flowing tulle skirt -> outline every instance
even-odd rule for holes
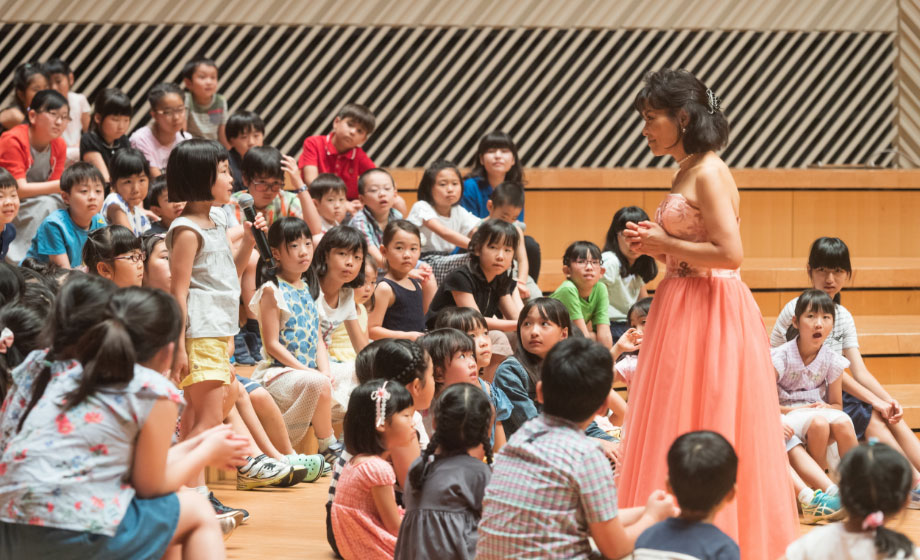
[[[667,475],[666,453],[675,438],[685,432],[704,429],[718,432],[732,443],[739,458],[736,500],[718,514],[714,523],[738,542],[744,559],[773,560],[783,555],[786,546],[798,536],[798,519],[784,446],[775,379],[765,327],[759,310],[748,288],[736,277],[673,277],[665,279],[657,289],[647,324],[636,373],[630,385],[623,470],[619,482],[619,507],[643,506],[652,490],[664,488]]]

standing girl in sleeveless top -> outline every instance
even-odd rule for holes
[[[654,155],[670,155],[680,164],[670,192],[657,210],[656,222],[629,223],[625,234],[633,252],[654,256],[668,266],[665,280],[659,285],[647,322],[635,378],[631,384],[622,472],[618,494],[621,508],[639,505],[666,479],[666,465],[661,461],[645,461],[642,457],[663,457],[676,437],[685,432],[708,429],[720,432],[736,448],[740,465],[736,500],[716,516],[714,524],[738,541],[746,559],[776,559],[798,533],[796,509],[784,449],[775,382],[767,338],[759,308],[738,272],[743,256],[738,220],[739,194],[727,165],[715,153],[728,139],[728,123],[720,110],[718,98],[690,73],[666,69],[648,74],[634,105],[645,121],[643,132]]]

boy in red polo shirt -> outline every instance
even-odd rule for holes
[[[376,120],[372,111],[362,105],[348,102],[338,113],[333,122],[332,130],[329,134],[306,137],[303,146],[303,150],[298,162],[305,183],[309,186],[320,173],[331,173],[340,177],[346,183],[346,196],[349,201],[349,210],[353,215],[362,209],[357,186],[358,177],[367,170],[375,168],[375,164],[360,147],[374,131],[376,127]],[[405,214],[405,201],[398,196],[395,207]]]

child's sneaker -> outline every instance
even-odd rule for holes
[[[320,452],[323,456],[329,465],[334,465],[344,450],[344,443],[337,441],[328,446],[326,449]]]
[[[292,466],[300,467],[305,469],[307,474],[305,476],[304,481],[310,483],[315,481],[325,474],[325,471],[328,466],[323,455],[319,454],[312,455],[296,454],[284,456],[284,461]]]
[[[910,509],[920,509],[920,484],[910,492],[910,500],[907,507]]]
[[[246,465],[238,467],[237,486],[237,490],[248,490],[261,487],[269,486],[282,480],[290,474],[292,467],[284,463],[276,461],[264,454],[254,458],[250,457]]]
[[[232,517],[236,519],[236,527],[249,520],[249,512],[244,509],[238,509],[229,507],[221,503],[212,492],[209,492],[208,498],[219,520],[220,519],[228,517]]]
[[[818,489],[809,504],[802,504],[803,523],[808,524],[815,524],[821,521],[835,521],[843,518],[845,514],[838,495],[829,495]]]

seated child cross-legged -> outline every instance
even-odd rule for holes
[[[725,505],[734,499],[738,459],[730,443],[720,434],[710,431],[696,431],[683,434],[674,441],[667,455],[668,471],[667,489],[676,497],[681,512],[678,517],[667,519],[647,529],[637,539],[633,556],[634,560],[651,560],[675,557],[663,553],[678,553],[680,558],[694,558],[704,560],[736,560],[740,558],[740,549],[735,542],[712,523],[715,516]]]
[[[391,448],[403,446],[410,440],[417,438],[412,419],[414,411],[412,395],[398,381],[372,380],[356,388],[350,395],[344,425],[346,449],[351,456],[341,473],[331,510],[332,526],[338,548],[344,558],[392,559],[403,514],[396,501],[394,491],[396,476],[388,459]]]
[[[395,558],[408,560],[416,558],[457,558],[474,559],[476,550],[478,520],[481,516],[484,492],[491,476],[492,452],[488,439],[493,416],[491,404],[483,392],[464,382],[447,388],[437,398],[433,407],[435,432],[431,441],[421,457],[414,462],[407,479],[404,497],[406,511],[396,543]]]
[[[676,513],[670,497],[660,490],[653,493],[645,507],[618,510],[616,489],[608,462],[595,440],[585,437],[584,430],[603,407],[612,382],[612,361],[609,351],[595,342],[582,338],[563,340],[548,354],[536,392],[543,405],[543,413],[520,428],[511,438],[496,458],[492,478],[486,490],[477,546],[477,558],[485,560],[519,557],[553,557],[583,559],[594,557],[589,535],[605,558],[619,558],[631,552],[637,537],[647,528]]]
[[[832,351],[823,344],[833,328],[836,307],[830,297],[822,291],[812,289],[804,291],[797,301],[793,325],[798,332],[795,338],[771,351],[774,367],[777,373],[777,382],[781,411],[784,415],[784,423],[792,428],[795,435],[806,443],[806,447],[821,469],[827,469],[827,446],[836,441],[841,456],[857,444],[853,421],[842,410],[842,373],[849,363],[847,359]]]

